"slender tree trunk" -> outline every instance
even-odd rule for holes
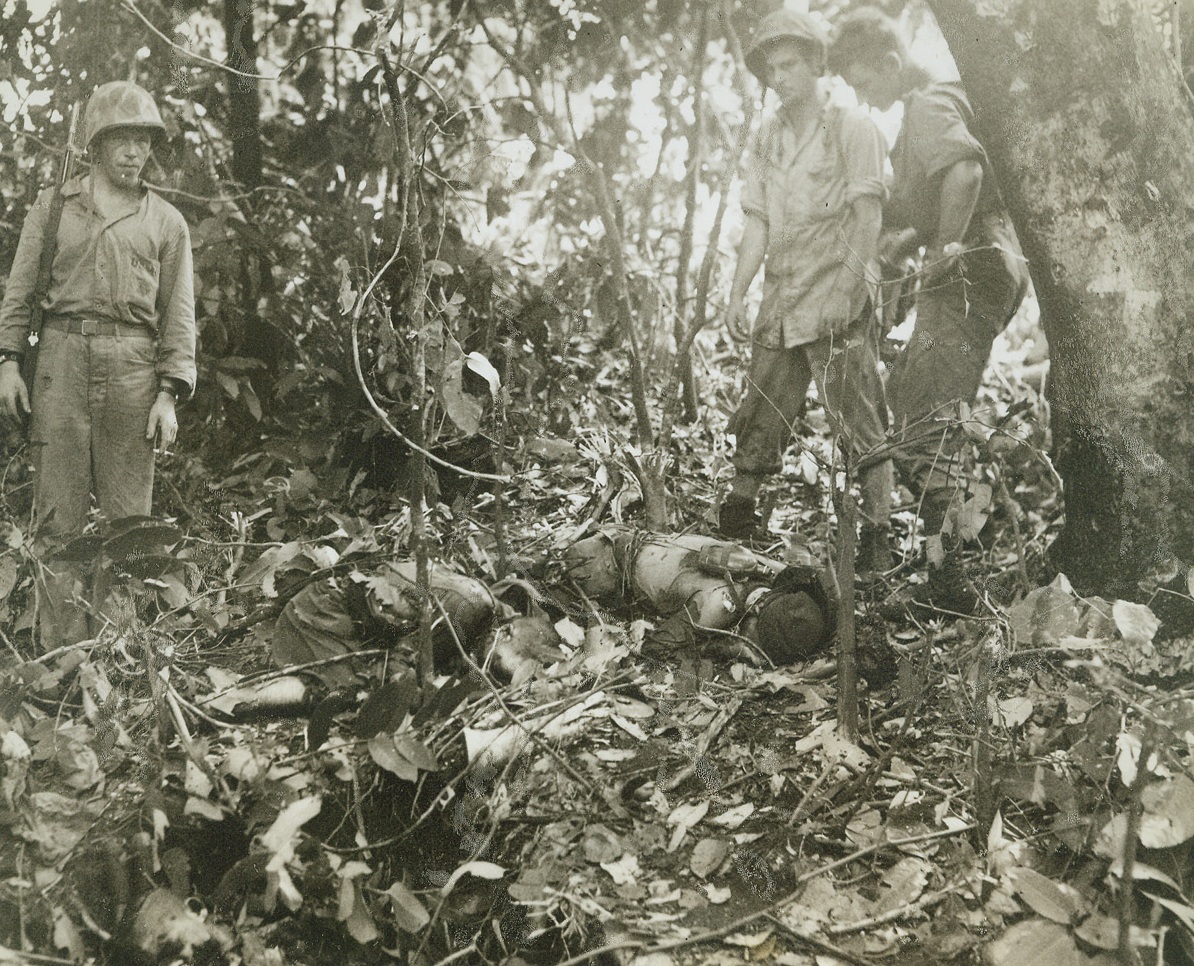
[[[409,325],[414,336],[413,355],[413,376],[417,416],[411,420],[411,437],[416,446],[412,456],[414,471],[408,499],[411,517],[411,544],[416,558],[416,581],[420,603],[419,620],[417,679],[422,686],[434,675],[432,628],[435,617],[430,587],[431,566],[426,521],[427,509],[427,462],[422,449],[426,448],[429,428],[426,359],[426,341],[424,331],[427,279],[421,223],[421,207],[418,188],[419,169],[414,157],[409,116],[397,75],[386,58],[381,56],[382,75],[390,97],[401,191],[402,223],[413,233],[409,250],[409,268],[413,276],[405,307]],[[398,243],[404,241],[400,233]]]
[[[676,282],[676,320],[674,330],[674,337],[679,357],[684,420],[690,423],[696,421],[698,399],[691,356],[683,347],[687,321],[689,317],[688,304],[689,275],[698,202],[698,193],[705,161],[705,107],[704,74],[707,58],[710,10],[707,6],[702,13],[694,60],[694,122],[687,137],[688,149],[688,168],[686,182],[685,215],[682,230]]]
[[[254,20],[256,0],[224,0],[223,11],[228,65],[241,74],[228,76],[229,90],[228,95],[231,139],[233,148],[231,169],[234,179],[250,190],[261,185],[263,167],[260,128],[260,105],[258,82],[255,78],[241,75],[258,73],[258,42]]]
[[[857,506],[852,490],[851,457],[843,452],[843,457],[846,461],[844,481],[840,490],[834,485],[833,501],[838,520],[836,552],[832,567],[838,611],[836,637],[838,734],[852,742],[858,742],[860,733],[859,720],[857,642],[855,614],[855,569]]]
[[[1140,578],[1173,579],[1194,563],[1194,278],[1189,269],[1194,247],[1194,124],[1187,93],[1151,19],[1134,0],[930,0],[977,112],[976,130],[1001,174],[1001,187],[1030,264],[1053,362],[1047,391],[1052,407],[1054,459],[1066,485],[1066,526],[1053,551],[1056,563],[1083,589],[1132,595]]]

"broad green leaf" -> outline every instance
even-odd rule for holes
[[[216,372],[218,382],[230,398],[234,400],[239,398],[241,387],[241,382],[232,375],[224,372]]]
[[[1139,836],[1141,843],[1148,848],[1169,848],[1180,844],[1194,837],[1194,781],[1182,773],[1175,778],[1148,785],[1141,794],[1143,813],[1141,817]]]
[[[101,550],[104,544],[104,538],[98,534],[84,534],[73,539],[63,547],[51,553],[54,560],[75,562],[92,561]]]
[[[986,949],[987,959],[991,966],[1115,966],[1115,959],[1102,954],[1091,958],[1081,952],[1069,930],[1061,925],[1042,918],[1035,918],[1013,925]]]
[[[491,393],[495,398],[501,387],[501,376],[485,356],[475,351],[469,353],[465,358],[465,363],[469,369],[486,380],[489,385]]]
[[[259,400],[250,382],[247,378],[240,379],[241,390],[241,394],[247,407],[257,422],[262,419],[263,411]]]
[[[1144,894],[1159,905],[1173,913],[1192,935],[1194,935],[1194,908],[1187,904],[1163,897],[1141,890]]]
[[[420,740],[409,733],[392,735],[392,739],[398,752],[419,769],[425,771],[438,771],[440,766],[436,756]]]
[[[1119,940],[1119,923],[1117,919],[1102,915],[1091,915],[1082,921],[1074,930],[1076,936],[1091,947],[1109,951],[1117,951]],[[1131,926],[1130,931],[1132,945],[1139,947],[1153,947],[1157,944],[1155,938],[1149,931],[1136,926]]]
[[[927,885],[932,868],[928,862],[916,857],[905,857],[886,873],[881,880],[879,894],[872,906],[872,910],[875,915],[882,915],[919,898]]]
[[[1088,905],[1079,892],[1068,885],[1058,883],[1030,868],[1016,868],[1007,873],[1016,894],[1038,915],[1062,925],[1071,925],[1090,910]]]
[[[1067,582],[1062,585],[1060,577],[1048,586],[1033,590],[1021,601],[1009,609],[1008,618],[1017,639],[1022,645],[1043,646],[1055,646],[1062,638],[1079,636],[1080,619],[1077,602]]]
[[[364,897],[360,882],[354,881],[346,881],[341,883],[342,900],[341,905],[342,910],[351,903],[351,910],[343,919],[346,930],[357,943],[364,945],[374,942],[380,935]]]
[[[3,533],[3,539],[6,545],[11,549],[18,549],[24,544],[24,535],[20,528],[8,521],[0,523]]]
[[[585,861],[596,864],[616,861],[625,853],[626,849],[618,835],[603,824],[598,823],[591,825],[585,829],[580,845]]]
[[[430,916],[421,901],[401,881],[395,881],[387,891],[390,897],[395,923],[399,929],[412,934],[417,933],[429,923]]]
[[[420,693],[414,673],[408,671],[397,680],[388,682],[370,694],[358,712],[354,727],[356,736],[367,739],[384,732],[392,732],[400,726]]]
[[[293,855],[299,832],[302,826],[320,813],[322,802],[320,796],[310,796],[291,803],[281,810],[270,827],[260,838],[261,845],[274,856],[283,856],[282,861],[288,861]]]
[[[482,403],[463,388],[463,360],[455,359],[446,363],[444,367],[443,380],[440,399],[452,422],[466,435],[475,435],[480,429],[482,413]]]
[[[240,375],[253,371],[267,368],[262,360],[251,357],[227,356],[220,359],[216,364],[219,371]]]
[[[707,799],[695,804],[682,804],[673,809],[666,820],[666,824],[691,827],[699,823],[704,817],[708,811],[710,803]]]
[[[0,561],[0,601],[6,600],[16,584],[18,575],[18,565],[12,557],[2,557]]]
[[[338,304],[342,314],[348,315],[353,309],[356,303],[357,295],[352,286],[348,271],[345,269],[342,274],[340,282],[338,297]]]
[[[710,824],[731,830],[739,828],[755,811],[754,803],[747,802],[729,809],[710,819]]]
[[[1010,729],[1024,724],[1032,715],[1035,709],[1034,703],[1027,697],[1021,696],[998,700],[993,697],[989,698],[989,706],[993,723],[997,726]]]
[[[37,846],[42,860],[51,866],[71,853],[87,834],[94,832],[94,823],[107,802],[102,797],[91,801],[82,801],[51,791],[29,793],[21,804],[21,823],[13,829],[19,837]]]
[[[1151,643],[1161,623],[1147,606],[1117,599],[1112,608],[1113,617],[1118,630],[1125,641],[1138,644],[1146,644]]]
[[[297,557],[303,551],[299,542],[289,542],[276,547],[270,547],[241,573],[239,583],[250,585],[260,582],[267,596],[277,596],[272,591],[272,577],[277,570]],[[265,580],[270,580],[270,587],[266,591]]]
[[[989,484],[979,483],[974,486],[973,495],[965,501],[957,513],[955,522],[957,535],[962,539],[968,541],[976,540],[985,525],[990,514],[993,491]]]
[[[131,576],[144,581],[163,581],[170,572],[181,573],[185,565],[178,559],[168,554],[143,554],[133,552],[119,562],[120,569]],[[182,607],[189,599],[189,595],[183,587],[183,600],[174,601],[173,606]],[[175,586],[182,587],[181,583]]]
[[[368,588],[381,606],[389,609],[390,613],[384,616],[401,621],[413,620],[418,617],[416,585],[401,574],[387,568],[375,573],[352,572],[348,578],[355,583],[362,583]]]
[[[174,545],[181,541],[184,535],[177,527],[157,521],[152,521],[147,523],[127,528],[109,537],[104,544],[105,553],[113,559],[120,560],[131,554],[144,554],[161,550]]]
[[[704,838],[694,848],[691,856],[689,865],[694,874],[703,880],[719,868],[732,851],[732,844],[723,838]]]
[[[465,875],[469,875],[488,880],[496,880],[502,878],[505,874],[505,868],[490,862],[480,861],[467,862],[455,870],[442,887],[442,894],[446,896],[450,893],[456,882]]]
[[[378,766],[392,773],[404,781],[415,782],[418,777],[418,767],[404,756],[396,746],[393,737],[383,734],[375,736],[368,741],[368,749],[371,757]]]

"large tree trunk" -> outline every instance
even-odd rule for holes
[[[1194,271],[1194,118],[1175,66],[1168,58],[1155,26],[1137,0],[929,0],[951,48],[978,117],[976,128],[1000,173],[1001,187],[1030,264],[1052,360],[1048,394],[1052,407],[1055,463],[1066,484],[1066,524],[1053,558],[1081,589],[1137,596],[1140,578],[1172,579],[1194,564]]]

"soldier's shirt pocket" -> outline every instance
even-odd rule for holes
[[[136,247],[131,247],[128,254],[130,277],[133,289],[130,294],[141,300],[147,300],[151,306],[156,298],[159,275],[159,264],[156,258],[140,251]]]

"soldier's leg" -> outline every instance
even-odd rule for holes
[[[129,516],[148,515],[151,511],[154,464],[153,441],[145,437],[149,412],[156,394],[158,381],[154,366],[155,345],[150,337],[122,336],[93,336],[92,392],[95,488],[96,501],[106,525]],[[127,625],[131,610],[123,594],[116,593],[94,603],[99,622],[114,624],[119,628]]]
[[[48,328],[42,332],[37,370],[32,388],[31,444],[35,471],[35,516],[38,528],[38,547],[43,581],[39,582],[39,624],[44,648],[49,649],[72,644],[89,636],[86,607],[88,567],[56,561],[48,551],[56,544],[80,533],[86,524],[92,483],[90,416],[87,397],[89,349],[86,337]]]
[[[732,462],[736,470],[730,493],[720,511],[719,527],[727,536],[744,536],[758,521],[753,509],[762,481],[782,469],[782,454],[792,436],[792,430],[812,377],[804,348],[772,349],[754,345],[746,393],[742,403],[726,429],[737,438]]]
[[[109,522],[130,516],[150,514],[154,474],[154,442],[145,436],[149,413],[156,395],[158,382],[155,370],[155,345],[152,339],[133,336],[93,336],[93,434],[96,454],[94,459],[96,496],[101,515]]]
[[[1023,294],[1023,278],[1010,272],[1001,253],[992,249],[968,254],[953,274],[931,288],[921,290],[917,303],[917,322],[912,337],[890,380],[889,389],[897,448],[894,458],[908,486],[922,498],[922,515],[927,533],[937,533],[957,485],[957,459],[963,436],[953,426],[958,402],[972,403],[977,395],[994,340],[1013,315]]]

